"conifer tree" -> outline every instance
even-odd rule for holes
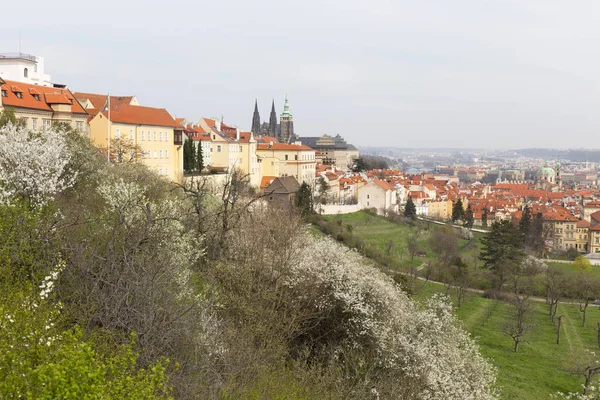
[[[519,223],[519,232],[520,232],[525,245],[528,246],[531,242],[531,230],[532,220],[530,210],[528,206],[525,206],[522,215],[521,219]]]
[[[404,213],[404,217],[414,219],[416,216],[416,207],[410,196],[409,196],[405,206]]]
[[[473,212],[471,208],[471,205],[469,204],[466,211],[465,218],[465,222],[464,226],[469,229],[470,229],[473,227],[474,221],[474,217]]]
[[[453,204],[452,215],[452,222],[456,222],[458,220],[462,219],[464,215],[464,211],[463,204],[461,199],[460,197],[454,205]]]
[[[192,169],[190,168],[189,149],[191,144],[191,140],[189,139],[184,142],[183,149],[183,165],[184,171],[188,171],[188,172]]]
[[[203,152],[202,145],[202,144],[199,140],[197,145],[196,162],[196,166],[198,171],[201,172],[204,168]]]
[[[483,228],[487,228],[488,225],[487,220],[487,209],[484,207],[481,219],[482,221],[482,226]]]
[[[305,182],[303,182],[298,189],[295,194],[295,204],[298,208],[302,216],[305,217],[309,215],[313,212],[313,202],[311,190],[310,186]]]

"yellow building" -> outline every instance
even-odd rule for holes
[[[262,173],[266,176],[293,176],[301,183],[305,182],[312,186],[314,185],[316,169],[316,163],[315,150],[307,146],[299,144],[269,143],[259,143],[256,153],[261,163]],[[279,175],[275,175],[277,168],[279,171]]]
[[[589,247],[588,242],[589,244],[590,224],[587,220],[581,220],[576,223],[576,247],[579,252],[583,253],[587,253]]]
[[[439,201],[431,200],[426,200],[427,204],[427,216],[430,218],[439,220],[444,221],[450,220],[452,216],[452,212],[453,204],[451,200],[443,200]]]
[[[90,140],[97,146],[107,150],[109,146],[109,129],[110,137],[111,155],[115,161],[123,162],[136,158],[160,175],[177,182],[181,182],[183,173],[182,129],[165,109],[140,106],[134,97],[124,97],[110,96],[110,111],[106,109],[107,96],[82,93],[75,93],[76,97],[85,105],[91,116],[89,121],[90,131]],[[141,155],[135,154],[135,149],[141,150]],[[123,149],[122,153],[114,150]]]
[[[243,173],[248,175],[249,183],[255,187],[260,187],[261,175],[260,165],[257,158],[257,143],[251,132],[246,132],[242,131],[237,128],[229,126],[217,120],[205,118],[201,118],[198,125],[207,133],[210,139],[211,161],[211,168],[221,169],[228,172],[235,168]]]
[[[12,110],[17,118],[22,119],[29,130],[39,132],[49,128],[52,124],[60,122],[72,126],[76,131],[86,134],[88,133],[87,125],[88,113],[77,100],[72,92],[65,87],[54,87],[40,86],[21,82],[5,81],[0,78],[0,110],[4,108]]]

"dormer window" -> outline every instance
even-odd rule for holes
[[[36,94],[33,95],[33,96],[36,101],[40,101],[40,95]]]
[[[17,98],[22,99],[22,93],[20,92],[16,92],[15,95]]]
[[[1,90],[1,96],[3,97],[7,97],[7,91],[5,90]]]

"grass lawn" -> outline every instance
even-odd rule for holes
[[[501,398],[506,400],[519,399],[527,400],[536,399],[548,399],[549,395],[557,392],[580,391],[583,379],[571,375],[564,370],[565,366],[569,365],[571,349],[597,349],[597,336],[596,325],[600,320],[600,309],[596,306],[588,308],[588,321],[585,328],[581,327],[582,317],[577,305],[560,304],[557,315],[563,315],[560,346],[556,344],[556,328],[548,315],[548,306],[543,303],[533,303],[533,319],[535,327],[529,336],[528,342],[521,343],[517,354],[513,350],[514,343],[510,337],[502,333],[502,327],[510,319],[514,319],[514,307],[505,302],[487,299],[475,294],[469,294],[467,302],[455,312],[466,330],[476,337],[483,355],[491,359],[498,369],[498,383],[502,388]],[[424,300],[436,291],[445,291],[444,286],[429,283],[414,297],[418,300]]]
[[[389,254],[396,259],[398,267],[412,267],[419,266],[425,262],[433,260],[435,256],[428,243],[430,232],[435,229],[439,229],[440,225],[432,223],[423,223],[423,229],[418,241],[419,245],[419,250],[427,254],[421,257],[417,256],[411,261],[407,246],[407,237],[413,228],[408,225],[401,223],[393,223],[380,216],[374,216],[362,211],[354,213],[335,215],[328,215],[322,216],[327,220],[340,220],[344,226],[351,225],[353,234],[363,240],[366,245],[370,245],[375,247],[383,254],[387,254],[389,249]],[[481,234],[475,233],[472,241],[462,239],[458,239],[458,245],[462,254],[468,254],[476,252],[481,246],[480,240]]]
[[[580,273],[573,267],[571,263],[567,263],[547,262],[546,264],[550,267],[555,267],[565,272],[565,274],[573,276]],[[600,265],[592,265],[591,270],[586,272],[591,277],[597,280],[600,280]]]

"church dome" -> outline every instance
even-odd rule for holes
[[[545,167],[541,168],[538,174],[539,176],[543,176],[554,175],[555,173],[555,172],[552,168],[548,167]]]

